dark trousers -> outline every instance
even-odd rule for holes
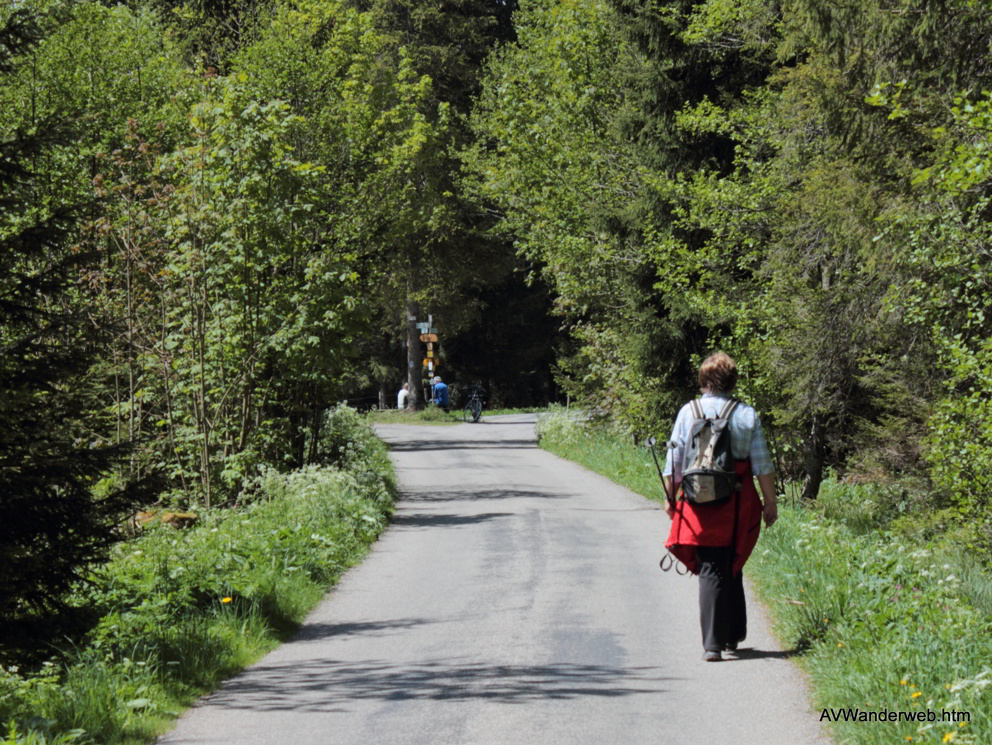
[[[700,566],[699,577],[699,598],[701,630],[704,649],[708,651],[721,651],[725,645],[742,641],[746,636],[746,611],[742,573],[732,577],[731,570],[733,547],[696,547],[696,556]]]

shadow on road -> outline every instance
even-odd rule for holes
[[[387,446],[392,451],[402,452],[448,450],[483,449],[537,449],[536,439],[508,439],[506,440],[444,440],[422,441],[391,442],[387,440]]]
[[[740,648],[728,657],[724,657],[724,661],[738,661],[758,659],[789,659],[800,654],[799,650],[795,649],[785,650],[765,650],[749,648]]]
[[[402,502],[429,502],[468,501],[486,499],[503,499],[526,498],[559,499],[574,497],[572,494],[531,490],[511,489],[490,489],[474,488],[415,490],[402,490],[397,499]]]
[[[514,513],[484,513],[468,515],[462,515],[427,513],[417,513],[415,514],[403,514],[395,515],[390,523],[394,526],[423,527],[453,527],[476,524],[502,517],[511,517]]]
[[[470,424],[481,424],[489,426],[493,426],[497,425],[504,426],[520,426],[533,425],[535,422],[523,421],[525,422],[517,421],[499,421],[489,420],[485,418],[485,414],[483,414],[483,418],[478,422],[472,423]]]
[[[660,683],[677,679],[656,675],[657,668],[562,664],[539,666],[473,664],[449,661],[421,664],[395,664],[380,660],[361,662],[337,662],[328,660],[310,661],[258,666],[249,673],[235,678],[209,700],[210,705],[223,708],[274,711],[309,711],[328,712],[346,710],[348,702],[360,700],[398,701],[411,700],[443,700],[454,701],[485,700],[509,703],[588,697],[615,697],[664,693]]]
[[[294,641],[316,641],[334,637],[369,635],[380,636],[435,622],[424,618],[394,619],[393,620],[335,624],[331,623],[312,623],[304,625],[293,638]]]

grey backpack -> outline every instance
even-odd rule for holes
[[[715,418],[706,418],[699,399],[691,401],[693,419],[685,445],[682,471],[683,477],[682,486],[685,497],[688,501],[699,504],[719,502],[727,499],[739,488],[731,446],[729,419],[737,404],[734,400],[729,400]]]

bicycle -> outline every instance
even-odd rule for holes
[[[463,410],[463,415],[465,423],[472,422],[478,422],[482,415],[483,406],[483,402],[477,387],[473,387],[468,400]]]

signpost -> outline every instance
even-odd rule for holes
[[[418,322],[414,325],[420,333],[419,338],[420,342],[426,344],[427,348],[426,355],[422,361],[422,365],[427,368],[428,380],[433,380],[435,373],[435,365],[439,360],[433,345],[438,344],[437,328],[433,326],[433,320],[432,315],[428,315],[428,320],[425,322]]]

